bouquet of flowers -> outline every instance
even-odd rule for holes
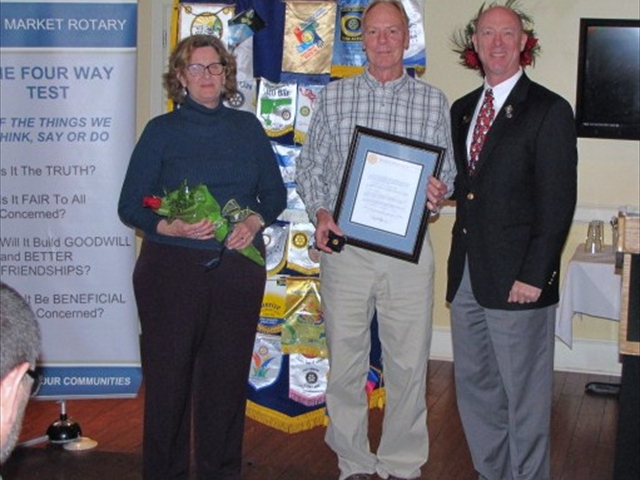
[[[200,184],[191,188],[185,180],[177,190],[165,193],[164,197],[152,196],[144,196],[143,201],[143,206],[152,209],[156,214],[167,217],[168,221],[179,219],[189,223],[194,223],[207,217],[214,225],[214,238],[224,246],[224,241],[235,223],[242,221],[254,212],[249,209],[241,209],[235,200],[230,200],[222,210],[218,203],[209,191],[206,185]],[[264,266],[265,262],[260,252],[251,244],[237,251],[260,266]]]

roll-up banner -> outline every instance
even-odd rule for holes
[[[123,178],[135,140],[137,1],[105,0],[98,2],[77,0],[55,1],[0,1],[0,184],[0,279],[23,294],[33,309],[42,329],[43,347],[40,364],[45,379],[39,398],[135,397],[142,381],[139,347],[139,330],[131,278],[136,255],[134,233],[118,220],[117,203]]]

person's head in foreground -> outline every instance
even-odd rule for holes
[[[40,332],[38,323],[29,305],[19,293],[5,283],[0,282],[0,464],[4,463],[9,456],[16,444],[20,431],[25,408],[32,393],[39,384],[39,380],[34,370],[36,362],[40,349]]]

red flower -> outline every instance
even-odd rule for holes
[[[143,199],[143,207],[152,208],[150,209],[156,210],[160,208],[162,204],[162,200],[160,197],[152,196],[145,196]]]
[[[528,35],[524,50],[525,51],[530,51],[534,49],[538,43],[538,39],[532,35]]]
[[[475,69],[480,68],[480,61],[478,56],[476,52],[471,48],[467,48],[464,52],[464,56],[463,61],[464,59],[465,64],[469,66],[469,68]]]
[[[531,52],[526,50],[521,53],[520,60],[520,65],[524,67],[524,66],[528,66],[532,64],[533,62],[533,56]]]
[[[532,33],[527,35],[527,40],[524,48],[521,53],[520,60],[520,65],[524,67],[534,64],[536,54],[539,49],[538,40]]]

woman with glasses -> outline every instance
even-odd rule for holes
[[[189,479],[192,426],[197,479],[240,479],[247,382],[254,339],[266,278],[266,269],[234,251],[253,244],[265,255],[261,229],[276,219],[286,205],[286,192],[270,142],[256,117],[251,113],[235,110],[222,103],[237,92],[235,59],[215,36],[194,35],[179,42],[170,56],[168,71],[164,76],[164,85],[169,97],[177,106],[173,111],[150,120],[133,151],[118,205],[122,221],[143,233],[143,239],[133,278],[135,295],[142,329],[141,348],[145,390],[145,412],[143,442],[143,480]],[[162,218],[143,206],[143,197],[151,195],[161,196],[180,187],[185,180],[190,185],[204,184],[222,207],[231,199],[251,213],[236,224],[223,245],[214,239],[214,225],[207,219],[192,223]]]

